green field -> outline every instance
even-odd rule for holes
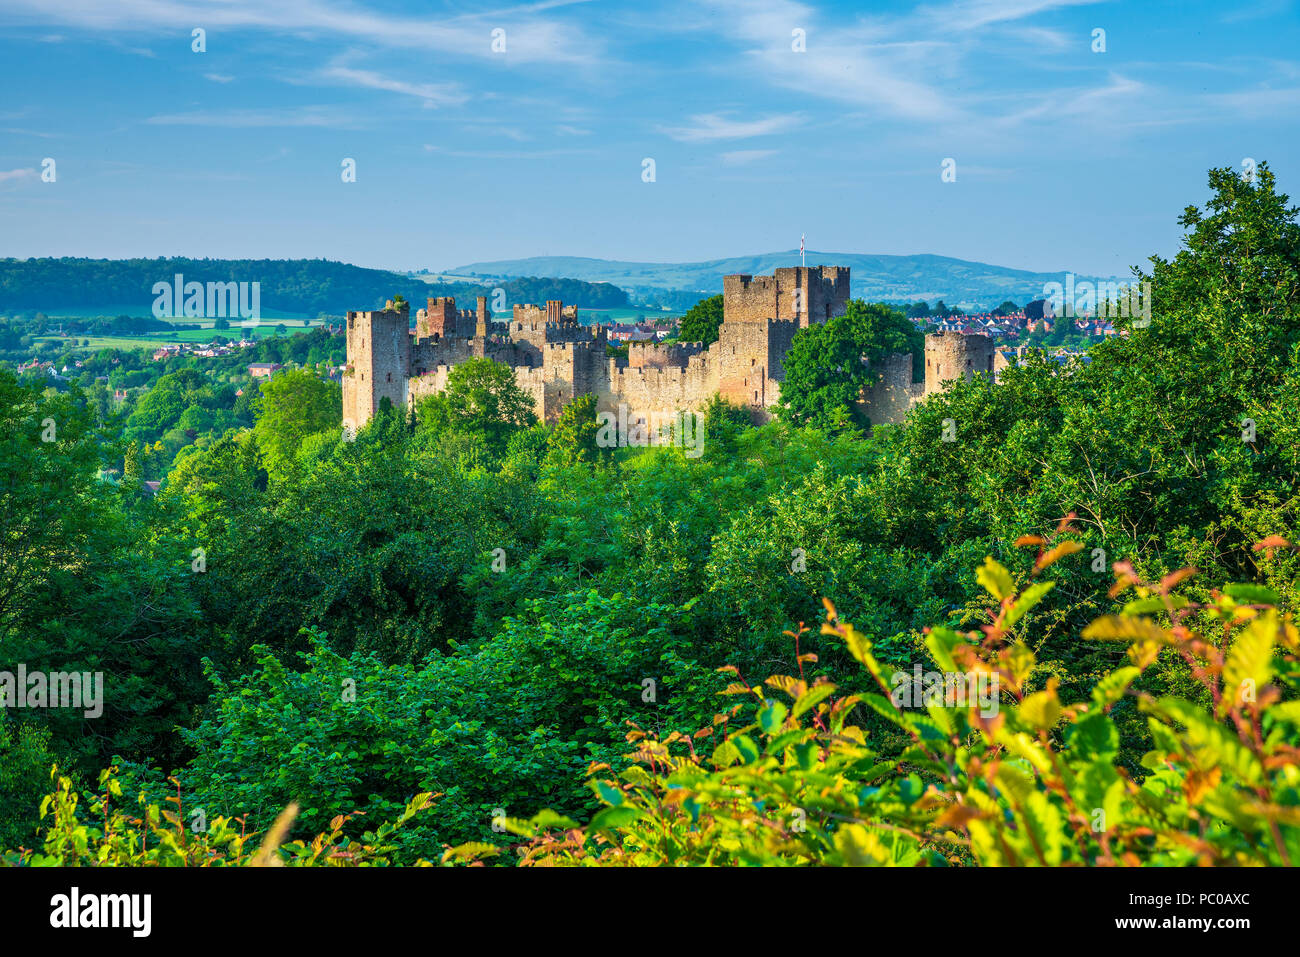
[[[119,316],[148,317],[152,315],[152,303],[131,303],[81,307],[60,307],[36,310],[15,310],[21,312],[43,312],[49,317],[55,319],[61,318],[78,319]],[[261,311],[262,321],[302,320],[310,318],[299,312],[287,312],[263,307]],[[207,322],[212,321],[199,318],[178,317],[167,321],[182,323]],[[232,323],[239,321],[232,318]]]
[[[75,343],[78,348],[94,350],[106,348],[132,349],[139,348],[157,348],[163,345],[181,343],[209,343],[216,334],[236,342],[243,338],[257,339],[275,335],[275,327],[281,324],[285,325],[289,334],[322,324],[316,320],[294,319],[283,319],[269,320],[264,318],[259,326],[246,328],[234,323],[230,329],[214,330],[209,322],[201,329],[178,330],[170,333],[157,332],[134,336],[59,336],[49,335],[36,337],[36,341],[52,341],[64,343]],[[88,338],[89,346],[81,345]]]

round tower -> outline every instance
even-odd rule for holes
[[[979,373],[993,374],[994,349],[993,338],[982,334],[965,335],[960,333],[939,331],[926,336],[925,345],[925,396],[941,391],[944,382],[960,378],[968,379]]]

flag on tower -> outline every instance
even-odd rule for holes
[[[805,261],[805,242],[806,234],[801,234],[800,252],[801,260],[801,266],[806,264]]]

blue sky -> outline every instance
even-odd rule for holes
[[[1233,3],[992,0],[840,4],[763,0],[711,3],[417,3],[392,0],[0,0],[0,53],[6,94],[0,101],[0,255],[323,257],[379,267],[440,269],[471,261],[547,254],[673,262],[791,249],[805,232],[811,249],[877,253],[932,253],[1038,270],[1114,274],[1178,247],[1180,210],[1205,198],[1207,168],[1268,159],[1285,191],[1300,197],[1300,11],[1296,0],[1241,0]],[[356,183],[341,182],[343,158],[356,160]],[[943,159],[956,160],[956,182],[941,182]],[[192,29],[206,30],[206,53],[192,51]],[[56,182],[40,179],[45,157],[56,160]],[[642,182],[643,159],[655,160],[655,182]],[[505,53],[492,50],[493,30],[505,30]],[[1092,50],[1097,29],[1105,31],[1105,53]],[[805,51],[793,50],[795,29],[805,31]]]

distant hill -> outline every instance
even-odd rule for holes
[[[504,289],[506,305],[522,302],[540,303],[550,298],[589,308],[616,308],[628,305],[627,293],[615,286],[559,277],[521,277],[485,284],[476,282],[430,283],[408,275],[325,260],[234,260],[171,258],[114,260],[68,258],[0,259],[0,314],[30,309],[56,315],[61,308],[84,312],[101,307],[116,314],[126,307],[131,315],[149,316],[154,297],[152,290],[156,282],[171,282],[177,273],[187,282],[259,282],[261,308],[280,314],[341,315],[347,311],[379,308],[393,295],[402,294],[418,309],[430,296],[455,296],[461,306],[473,307],[476,295],[492,297],[496,287]]]
[[[1040,273],[933,255],[878,255],[809,251],[806,255],[808,265],[846,265],[850,267],[852,295],[872,300],[910,301],[943,299],[950,305],[965,303],[992,308],[1008,298],[1021,303],[1042,296],[1044,282],[1063,282],[1064,273]],[[453,274],[500,277],[517,276],[564,276],[595,282],[609,282],[632,292],[634,300],[644,301],[648,290],[718,293],[722,288],[722,276],[735,273],[770,274],[776,267],[799,265],[798,249],[699,262],[671,263],[635,262],[575,257],[541,257],[466,264],[445,271]],[[1076,275],[1076,280],[1097,280],[1094,276]]]

